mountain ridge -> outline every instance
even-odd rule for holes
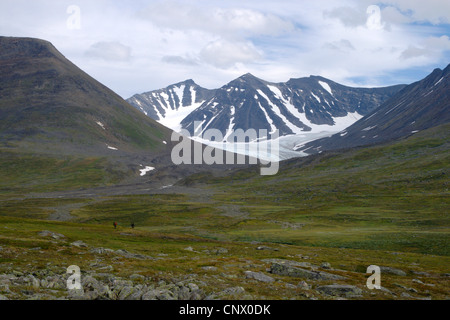
[[[327,150],[342,148],[349,148],[386,142],[402,138],[426,129],[450,122],[450,64],[443,69],[435,68],[428,76],[405,87],[396,95],[365,117],[341,132],[327,138],[320,139],[295,148],[298,150],[309,154]]]
[[[373,110],[405,86],[400,85],[378,88],[354,88],[342,85],[320,76],[313,76],[295,79],[291,79],[286,82],[276,83],[269,82],[247,73],[231,81],[227,84],[217,89],[203,89],[192,80],[188,80],[157,90],[135,95],[126,100],[132,105],[154,119],[176,131],[186,129],[193,135],[196,127],[195,122],[201,123],[203,131],[214,128],[220,130],[225,138],[232,129],[265,129],[270,133],[279,128],[281,136],[311,132],[333,130],[333,126],[347,116],[346,122],[352,123],[364,115]],[[199,94],[203,99],[197,99],[195,104],[181,104],[180,101],[190,101],[184,94],[200,88],[209,94]],[[186,91],[188,85],[190,89]]]

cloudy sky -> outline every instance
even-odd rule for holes
[[[202,87],[217,88],[247,72],[271,82],[284,82],[291,78],[320,75],[344,84],[358,86],[378,86],[414,82],[424,77],[436,67],[443,68],[450,62],[450,1],[446,0],[366,0],[317,0],[313,1],[285,0],[194,0],[190,1],[172,0],[31,0],[0,0],[0,35],[34,37],[50,41],[69,59],[92,76],[126,98],[134,94],[157,89],[191,78]]]

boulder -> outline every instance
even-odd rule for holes
[[[71,243],[72,246],[81,247],[85,248],[89,246],[88,245],[82,241],[80,240],[76,241]]]
[[[65,238],[65,236],[61,234],[53,232],[46,230],[44,230],[38,233],[38,235],[42,237],[50,237],[54,239],[59,240]]]
[[[268,282],[272,282],[276,281],[271,277],[265,274],[260,272],[246,271],[244,272],[247,279],[252,279],[263,282],[270,283]]]
[[[406,272],[403,271],[399,269],[393,268],[392,267],[380,266],[380,269],[381,273],[385,273],[395,275],[401,276],[405,276],[407,275]]]
[[[262,261],[267,263],[276,264],[274,263],[279,264],[287,266],[295,267],[310,268],[314,266],[311,263],[307,262],[300,262],[291,260],[283,259],[263,259]]]
[[[143,281],[145,280],[145,276],[138,274],[131,274],[129,278],[134,281]]]
[[[297,288],[298,288],[302,289],[307,290],[311,289],[311,285],[310,285],[306,282],[302,280],[303,281],[301,281],[297,284]]]
[[[316,290],[322,293],[332,296],[336,296],[349,298],[354,297],[360,297],[362,294],[362,290],[359,288],[355,286],[351,285],[326,285],[324,286],[320,286],[316,288]]]
[[[300,268],[277,263],[273,263],[271,267],[270,272],[274,274],[285,276],[303,278],[315,280],[345,280],[345,277],[321,271],[312,271]]]

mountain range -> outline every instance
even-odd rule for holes
[[[0,146],[3,151],[45,154],[53,156],[100,157],[119,160],[137,174],[144,163],[158,163],[170,168],[171,135],[173,131],[187,130],[192,134],[196,131],[194,125],[197,120],[202,124],[202,132],[212,128],[220,130],[225,138],[235,129],[265,129],[270,133],[279,130],[282,137],[280,141],[281,149],[287,154],[283,159],[329,150],[379,143],[400,138],[449,122],[449,65],[443,70],[437,69],[424,79],[409,85],[399,85],[381,88],[352,88],[318,76],[290,80],[285,83],[270,83],[247,73],[217,90],[204,89],[190,79],[159,90],[133,96],[128,102],[88,75],[68,60],[48,41],[29,38],[0,37]],[[177,166],[178,171],[191,172],[191,167],[182,169]]]
[[[204,169],[203,165],[173,165],[171,152],[176,142],[171,141],[173,131],[137,110],[114,92],[87,74],[67,59],[48,41],[32,38],[0,37],[0,174],[2,178],[0,189],[12,190],[14,186],[37,185],[50,189],[59,188],[71,188],[139,180],[156,184],[157,186],[173,184],[182,177]],[[197,149],[206,147],[195,143],[191,147]],[[216,170],[215,166],[208,166],[208,170]]]
[[[296,147],[295,150],[310,154],[328,150],[348,148],[384,143],[408,136],[433,127],[450,122],[450,64],[444,70],[436,69],[424,79],[411,84],[404,88],[393,97],[365,117],[341,132],[330,137],[316,140]]]
[[[199,135],[208,129],[219,129],[224,137],[229,136],[230,132],[237,129],[266,129],[269,134],[279,130],[279,136],[326,132],[337,132],[345,128],[374,110],[402,89],[405,85],[399,85],[380,88],[354,88],[342,85],[320,76],[311,76],[306,78],[292,79],[284,83],[271,83],[258,78],[248,73],[218,89],[210,90],[198,86],[192,79],[172,85],[166,88],[141,94],[137,94],[126,100],[132,105],[160,123],[176,131],[183,129],[188,130],[191,135]],[[202,131],[197,132],[198,123],[202,125]]]

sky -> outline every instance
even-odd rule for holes
[[[342,84],[361,87],[376,87],[403,83],[407,84],[420,80],[436,68],[445,68],[450,61],[450,1],[446,0],[339,0],[292,1],[282,0],[194,0],[190,1],[172,0],[0,0],[0,36],[33,37],[48,40],[73,63],[123,97],[128,98],[135,94],[162,88],[191,78],[200,86],[211,89],[218,88],[248,72],[267,81],[284,82],[292,78],[320,75]]]

